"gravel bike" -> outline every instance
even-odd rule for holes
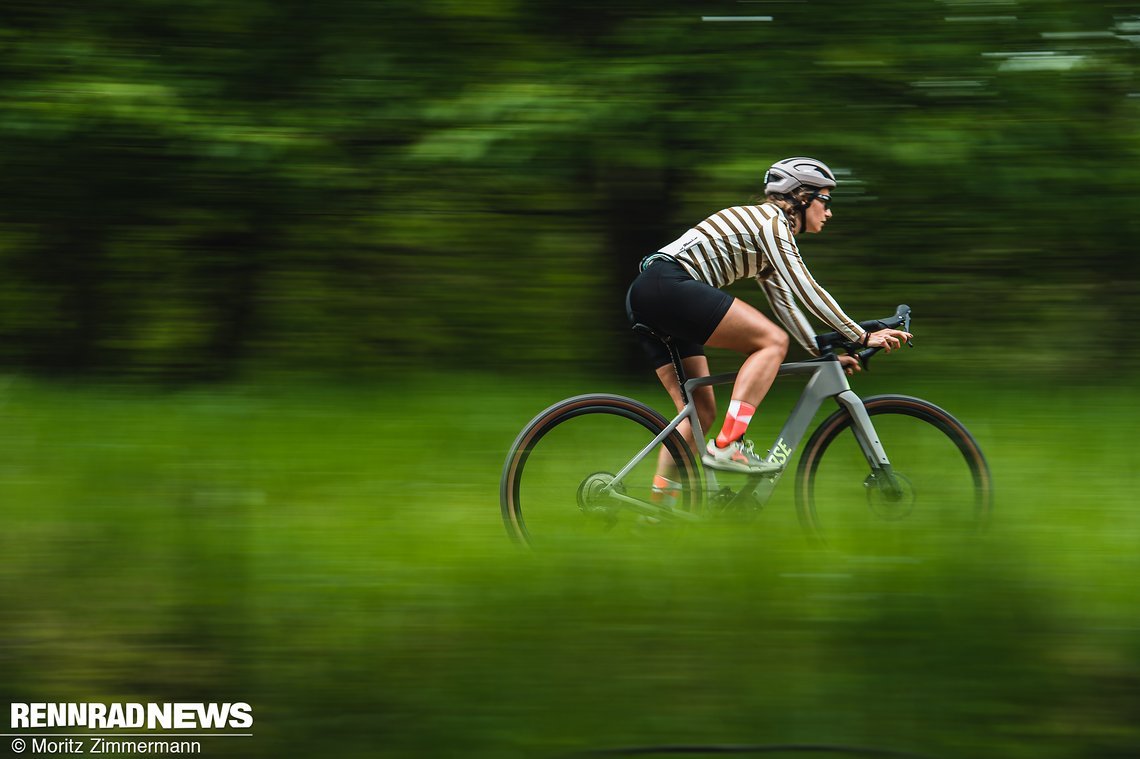
[[[542,411],[523,428],[508,453],[500,484],[501,515],[509,536],[534,548],[585,535],[628,529],[640,531],[719,517],[750,518],[767,503],[798,455],[794,476],[795,505],[800,524],[814,542],[832,546],[866,546],[866,540],[887,537],[909,540],[920,534],[944,536],[978,532],[989,522],[993,500],[990,470],[980,447],[965,426],[945,410],[920,398],[891,394],[861,398],[853,392],[835,352],[856,356],[865,369],[878,348],[861,349],[836,332],[815,336],[822,357],[782,364],[778,375],[807,378],[801,394],[765,458],[783,467],[768,475],[737,475],[706,468],[677,428],[688,419],[699,445],[705,438],[692,397],[696,388],[733,383],[736,373],[688,379],[671,339],[640,323],[633,328],[662,341],[669,348],[685,405],[671,420],[636,399],[610,394],[586,394],[566,399]],[[683,487],[670,507],[653,499],[651,485],[661,445],[668,452]],[[910,331],[911,308],[901,304],[892,317],[860,323],[869,332],[891,327]],[[839,405],[800,446],[814,417],[829,399]]]

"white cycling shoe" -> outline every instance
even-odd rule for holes
[[[714,440],[709,440],[702,460],[706,466],[718,470],[757,475],[772,474],[778,472],[783,468],[780,464],[765,461],[753,451],[753,442],[741,438],[724,448],[719,448]]]

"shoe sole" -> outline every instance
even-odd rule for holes
[[[747,474],[773,474],[781,471],[782,467],[755,469],[731,461],[727,462],[717,459],[707,454],[702,456],[702,460],[705,465],[711,468],[723,471],[729,471]]]

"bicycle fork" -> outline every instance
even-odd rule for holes
[[[893,472],[891,464],[863,402],[853,391],[849,390],[837,394],[836,399],[852,416],[852,431],[869,465],[871,472],[866,482],[867,487],[877,486],[889,500],[899,500],[903,495],[903,490]]]

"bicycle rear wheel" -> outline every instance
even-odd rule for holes
[[[851,414],[844,408],[826,419],[809,439],[796,474],[796,501],[800,523],[815,541],[848,553],[887,552],[910,554],[932,544],[979,533],[989,521],[993,498],[989,467],[977,443],[963,425],[943,409],[914,397],[889,395],[866,398],[864,403],[891,464],[890,474],[872,470],[853,432]]]
[[[588,395],[571,398],[546,409],[525,427],[512,446],[505,463],[500,490],[502,517],[508,534],[517,541],[536,547],[575,546],[602,536],[664,531],[669,520],[657,519],[639,512],[635,504],[609,494],[607,490],[642,503],[653,503],[652,482],[658,459],[657,450],[652,451],[617,484],[614,477],[669,424],[663,416],[638,401],[616,395]],[[693,455],[681,435],[675,431],[663,441],[683,486],[673,509],[695,511],[700,499],[699,480]]]

